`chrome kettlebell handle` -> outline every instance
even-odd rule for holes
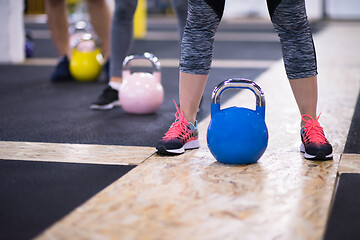
[[[212,96],[212,103],[217,104],[221,103],[220,102],[221,94],[226,90],[232,88],[242,88],[251,90],[255,95],[256,97],[256,105],[259,107],[265,107],[265,96],[261,88],[254,82],[250,80],[246,79],[239,78],[235,78],[233,79],[229,79],[220,83],[213,91]]]
[[[99,46],[98,42],[97,41],[93,35],[94,34],[88,33],[83,34],[79,39],[76,40],[76,41],[73,48],[77,48],[77,47],[81,42],[86,41],[93,41],[95,44],[95,48],[98,48]]]
[[[142,55],[130,55],[125,58],[123,62],[123,71],[130,71],[130,64],[129,64],[132,60],[139,59],[146,59],[150,61],[152,64],[154,73],[155,72],[159,72],[161,71],[161,67],[159,59],[154,55],[151,53],[146,52]]]

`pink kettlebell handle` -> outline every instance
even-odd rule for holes
[[[123,70],[122,73],[122,79],[126,79],[126,78],[130,77],[131,73],[131,71],[129,70]]]
[[[130,76],[131,75],[130,64],[129,64],[132,60],[141,59],[146,59],[150,61],[152,63],[153,67],[153,73],[152,73],[158,82],[161,83],[161,67],[159,59],[154,55],[151,53],[146,52],[142,55],[131,55],[126,57],[123,62],[123,72],[122,70],[123,79]]]

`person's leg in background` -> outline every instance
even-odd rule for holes
[[[106,81],[109,81],[109,69],[110,47],[110,37],[111,15],[108,4],[107,4],[106,0],[87,0],[88,5],[88,9],[91,23],[96,33],[99,37],[101,42],[101,48],[104,59],[104,66],[106,74]]]
[[[304,0],[267,0],[270,17],[272,22],[281,42],[284,62],[287,75],[301,115],[301,134],[303,142],[301,147],[301,151],[305,152],[305,157],[311,159],[317,159],[322,160],[332,158],[332,147],[324,135],[322,128],[318,122],[317,111],[317,103],[318,99],[317,88],[317,66],[315,49],[309,22],[308,22]]]
[[[96,101],[90,105],[90,108],[96,110],[108,110],[120,105],[119,101],[118,94],[122,81],[122,64],[126,56],[129,54],[133,39],[133,19],[137,4],[137,0],[115,0],[115,9],[111,29],[111,45],[110,78],[108,86],[103,91]],[[181,30],[184,26],[186,22],[187,0],[173,0],[175,10],[179,24],[179,31],[181,36],[183,30]]]
[[[56,81],[71,80],[72,78],[69,69],[70,54],[69,39],[69,29],[67,5],[65,0],[46,0],[45,5],[48,20],[48,24],[54,44],[60,57],[59,61],[51,77],[51,81]],[[87,0],[90,18],[95,31],[101,40],[101,45],[105,60],[109,59],[109,41],[110,23],[111,17],[108,6],[105,0]]]
[[[177,17],[178,23],[178,27],[180,43],[183,36],[184,29],[186,24],[187,13],[188,7],[188,1],[186,0],[171,0],[172,6],[174,10]]]
[[[125,58],[129,53],[132,44],[133,38],[133,23],[134,15],[137,5],[137,0],[115,0],[115,7],[111,27],[111,42],[110,49],[111,53],[110,70],[110,77],[108,86],[104,89],[102,93],[95,102],[91,104],[90,109],[108,110],[120,105],[119,104],[118,91],[120,88],[122,81],[122,64]]]
[[[60,57],[58,64],[55,70],[51,76],[51,80],[54,81],[68,80],[71,79],[69,68],[69,37],[68,30],[69,26],[67,16],[66,4],[65,0],[45,0],[45,9],[47,16],[47,20],[48,26],[50,30],[52,39]]]

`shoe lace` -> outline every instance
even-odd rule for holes
[[[169,130],[166,132],[164,137],[162,138],[164,139],[179,138],[180,140],[180,136],[186,136],[190,134],[187,131],[189,124],[185,118],[184,115],[183,111],[179,109],[175,101],[176,100],[173,100],[176,107],[177,112],[175,114],[176,119],[174,123],[170,126]]]
[[[311,116],[304,114],[306,115],[302,115],[302,120],[306,123],[304,127],[303,128],[304,133],[303,138],[306,143],[311,142],[326,143],[327,141],[324,134],[323,129],[318,121],[319,118],[321,114],[320,113],[316,120],[314,120]],[[306,116],[309,119],[305,119]]]

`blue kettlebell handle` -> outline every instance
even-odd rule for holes
[[[239,78],[235,78],[233,79],[229,79],[222,82],[214,89],[212,95],[211,114],[212,116],[216,113],[220,111],[220,104],[221,94],[226,90],[232,88],[237,88],[248,89],[252,91],[255,95],[256,97],[256,112],[258,112],[265,120],[265,97],[264,93],[260,87],[254,82],[250,80],[246,79]]]
[[[123,71],[130,70],[130,66],[129,65],[130,61],[137,59],[146,59],[150,61],[152,63],[154,72],[159,72],[161,71],[161,67],[159,59],[154,55],[152,53],[146,52],[142,55],[131,55],[126,57],[123,62]]]

